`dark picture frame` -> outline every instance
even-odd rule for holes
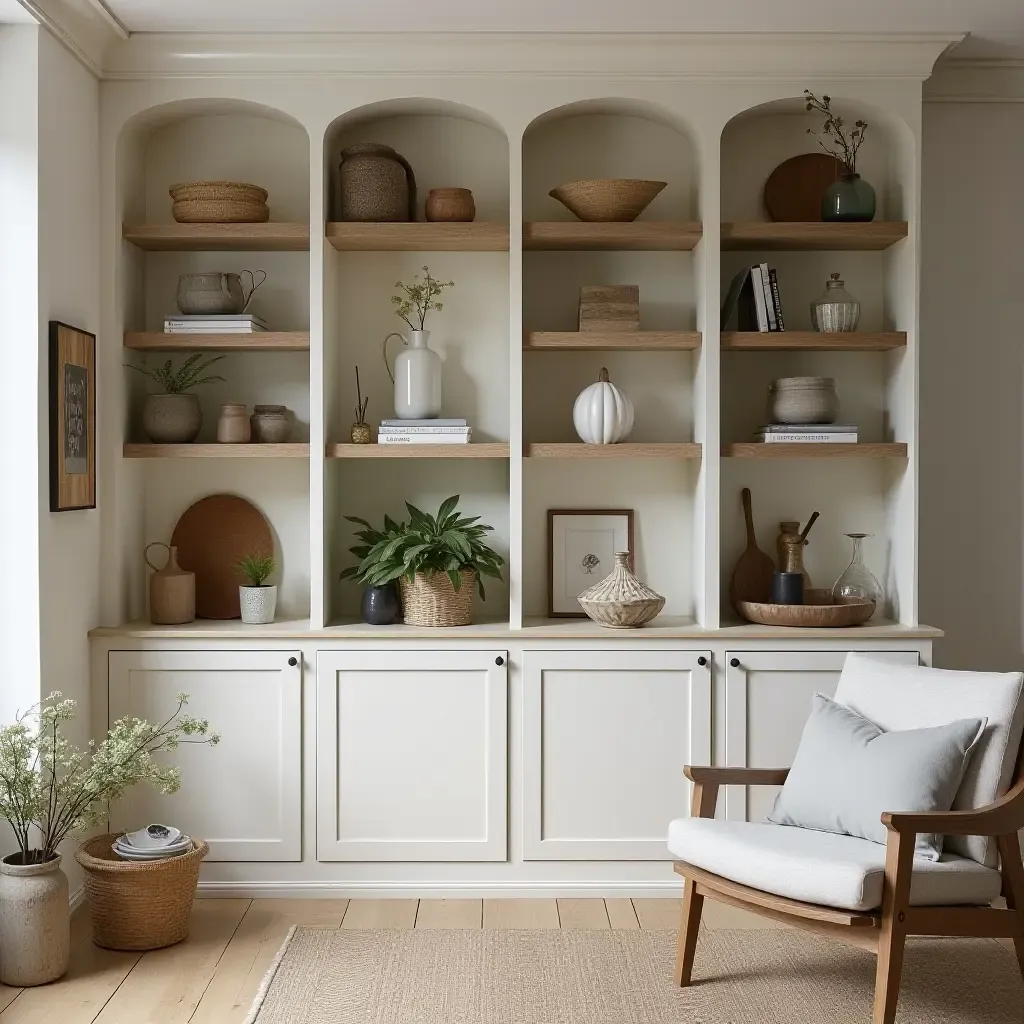
[[[96,335],[57,321],[49,321],[49,468],[51,513],[96,508]]]

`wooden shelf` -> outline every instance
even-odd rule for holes
[[[744,351],[759,350],[782,351],[886,351],[906,346],[906,332],[845,332],[783,331],[779,332],[723,332],[721,336],[721,350],[726,351]]]
[[[385,445],[373,444],[329,443],[326,448],[326,457],[331,458],[381,459],[396,458],[465,458],[488,459],[509,459],[510,449],[508,443],[494,442],[464,444]]]
[[[693,350],[701,347],[701,334],[697,332],[648,331],[616,332],[542,332],[534,331],[524,333],[524,350],[539,351],[580,350],[605,351],[650,351]]]
[[[752,442],[727,444],[722,446],[722,456],[729,458],[787,459],[848,458],[876,459],[883,458],[907,458],[907,443],[849,443],[827,444],[805,443],[774,443]]]
[[[649,458],[672,459],[700,459],[702,455],[702,445],[694,443],[622,443],[603,445],[602,444],[566,443],[527,443],[525,447],[525,457],[571,459],[626,459]]]
[[[759,250],[883,250],[907,236],[909,225],[905,222],[773,222],[749,221],[722,223],[721,228],[721,249],[726,250],[754,249]]]
[[[182,351],[205,350],[245,351],[308,351],[310,344],[309,332],[204,333],[200,334],[173,334],[161,332],[129,332],[124,335],[124,347],[135,350],[148,351]]]
[[[310,448],[307,443],[295,443],[273,444],[265,443],[231,444],[209,443],[171,444],[129,443],[123,446],[123,457],[128,458],[309,458]]]
[[[326,238],[336,250],[347,251],[509,251],[509,230],[507,224],[492,222],[431,223],[411,222],[385,223],[367,222],[329,222],[326,226]]]
[[[523,249],[528,250],[629,250],[688,251],[693,249],[702,236],[702,224],[698,222],[666,222],[658,221],[602,222],[559,221],[555,222],[527,222],[523,224]]]
[[[309,224],[281,222],[266,223],[180,224],[123,225],[122,238],[146,251],[308,251],[310,246]]]

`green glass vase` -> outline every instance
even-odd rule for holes
[[[827,188],[822,198],[822,221],[861,222],[873,221],[876,209],[875,189],[858,174],[843,174]]]

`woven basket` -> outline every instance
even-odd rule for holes
[[[472,621],[472,606],[476,579],[473,570],[463,569],[460,573],[462,581],[460,589],[456,592],[446,572],[436,572],[429,576],[418,572],[413,583],[405,575],[399,578],[404,619],[405,624],[428,627],[443,627],[469,625]]]
[[[190,853],[154,862],[133,862],[120,859],[111,848],[119,834],[106,834],[83,842],[76,854],[76,859],[84,870],[84,887],[91,915],[94,943],[102,948],[137,951],[158,949],[180,942],[187,937],[189,920],[198,881],[200,863],[209,851],[208,843],[193,838],[194,848]]]
[[[246,183],[225,181],[186,182],[172,187],[169,192],[173,201],[172,214],[178,223],[261,223],[269,220],[269,209],[266,204],[268,192],[260,187]]]
[[[580,220],[586,222],[630,222],[636,219],[639,215],[666,186],[666,182],[635,179],[595,179],[574,182],[559,186],[549,192],[550,196],[563,204]]]

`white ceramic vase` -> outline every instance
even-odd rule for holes
[[[398,332],[393,332],[384,339],[384,360],[394,385],[395,416],[400,419],[436,418],[440,415],[442,404],[441,359],[428,345],[430,332],[412,330],[408,339]],[[387,357],[387,343],[393,337],[399,337],[406,346],[395,359],[393,372]]]
[[[239,586],[241,616],[242,622],[248,624],[268,624],[273,622],[276,614],[277,594],[277,585],[259,587],[245,586]]]
[[[12,862],[19,854],[5,858],[0,864],[0,983],[13,987],[27,987],[45,984],[60,978],[67,970],[70,952],[69,880],[60,868],[60,856],[40,865],[23,865]]]

